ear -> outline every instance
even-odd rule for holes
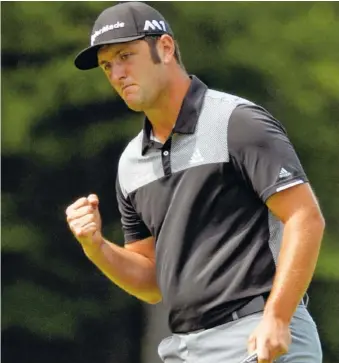
[[[164,64],[168,64],[173,60],[175,51],[175,43],[173,38],[167,34],[163,34],[160,38],[158,43],[160,48],[159,50],[159,54],[161,54],[161,57]]]

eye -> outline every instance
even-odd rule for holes
[[[128,60],[128,58],[133,54],[131,53],[124,53],[120,54],[120,59],[124,61]]]
[[[109,71],[111,68],[111,67],[110,63],[105,63],[103,67],[105,71]]]

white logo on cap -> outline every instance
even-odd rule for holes
[[[155,20],[149,21],[151,20],[147,20],[145,21],[144,30],[146,31],[150,29],[155,30],[156,30],[156,28],[163,31],[166,31],[166,26],[164,21],[159,21]]]
[[[114,29],[123,28],[125,25],[125,23],[121,22],[118,21],[117,23],[103,26],[102,28],[94,32],[91,36],[91,45],[93,45],[95,41],[96,38],[100,35],[104,33]]]

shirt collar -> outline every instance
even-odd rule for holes
[[[208,88],[202,81],[195,76],[191,74],[191,83],[189,88],[184,98],[177,120],[172,133],[187,134],[194,134],[196,127],[201,111],[203,104],[205,94]],[[145,116],[143,132],[142,149],[142,154],[143,156],[152,145],[151,134],[152,126],[150,122]]]

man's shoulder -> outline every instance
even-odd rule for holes
[[[229,111],[228,115],[230,120],[234,123],[236,122],[240,124],[246,121],[253,123],[252,126],[258,125],[264,123],[269,124],[273,123],[277,126],[282,127],[281,123],[265,108],[259,104],[250,100],[246,98],[223,91],[219,91],[214,89],[209,88],[206,93],[206,99],[207,103],[215,101],[220,102],[220,106],[222,106]]]
[[[215,90],[217,89],[208,88],[208,89],[205,96],[206,100],[214,101],[219,101],[225,104],[229,104],[231,106],[235,107],[239,105],[253,105],[255,104],[251,101],[243,97],[239,96],[223,91]]]
[[[201,114],[200,122],[207,125],[209,128],[211,123],[211,117],[217,124],[221,123],[223,125],[229,125],[232,119],[238,118],[238,114],[239,110],[243,110],[247,111],[254,107],[258,106],[253,102],[243,97],[223,91],[216,90],[216,89],[209,88],[206,92]]]
[[[129,141],[122,153],[119,160],[119,165],[121,165],[129,160],[137,159],[139,154],[140,156],[141,154],[142,146],[143,134],[143,130],[141,130],[133,139]]]

